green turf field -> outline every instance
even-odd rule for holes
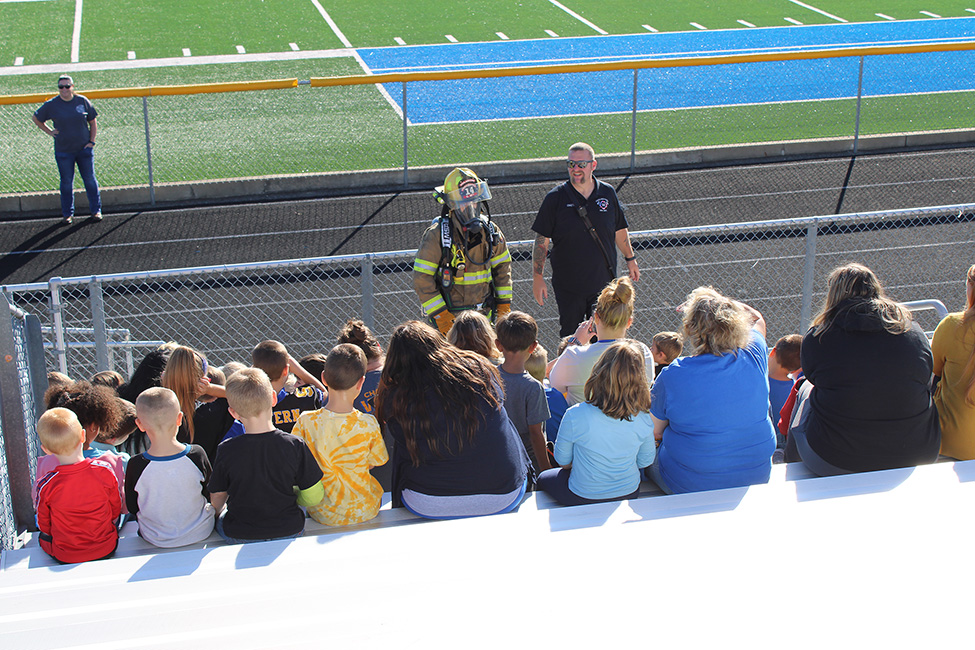
[[[330,58],[296,58],[312,51],[359,47],[444,43],[528,39],[634,33],[720,29],[837,23],[832,16],[850,21],[913,20],[928,17],[973,17],[965,0],[825,0],[801,4],[784,0],[686,0],[682,2],[603,0],[599,2],[532,0],[473,0],[457,5],[434,0],[358,0],[213,0],[191,3],[183,1],[85,0],[76,47],[80,66],[94,67],[73,72],[80,92],[89,89],[361,74],[361,66],[347,51]],[[401,167],[403,160],[402,119],[374,86],[317,89],[305,86],[286,90],[151,98],[149,112],[155,183],[265,175]],[[840,100],[754,106],[642,112],[637,116],[637,150],[709,146],[753,142],[851,136],[856,102]],[[409,131],[409,161],[411,166],[554,156],[562,154],[567,133],[585,133],[600,152],[630,151],[631,115],[619,114],[437,125],[413,125]],[[76,0],[0,1],[0,95],[51,91],[56,75],[71,62]],[[104,186],[140,184],[147,181],[145,131],[141,98],[100,100],[98,174]],[[9,154],[0,158],[0,193],[46,191],[56,186],[57,175],[50,157],[50,142],[28,122],[33,105],[0,106],[0,128]],[[940,95],[868,99],[863,103],[862,134],[974,127],[967,110],[972,92]],[[242,50],[248,55],[291,56],[293,60],[231,60]],[[133,57],[148,67],[124,68]]]

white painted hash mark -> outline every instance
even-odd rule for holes
[[[14,66],[22,66],[24,62],[24,58],[22,57],[16,57],[14,61]]]
[[[555,38],[553,37],[558,37],[558,34],[552,30],[546,29],[545,31],[548,36]]]
[[[795,19],[789,17],[785,17],[785,20],[790,23],[794,25],[800,26],[804,24],[803,23]]]
[[[394,41],[399,45],[406,45],[406,43],[404,39],[400,37],[396,36],[398,37],[394,37]]]
[[[934,18],[941,18],[941,16],[937,14],[927,11],[923,10],[918,13]]]
[[[127,54],[127,59],[130,60],[134,60],[136,59],[136,55],[135,51],[128,51]]]
[[[458,39],[452,35],[446,33],[445,37],[449,42],[456,43],[458,42]]]
[[[708,29],[704,26],[700,24],[695,22],[691,22],[690,25],[700,30],[705,30]]]
[[[502,40],[509,40],[508,36],[502,32],[496,32],[496,35]]]
[[[746,27],[753,28],[755,27],[755,25],[751,23],[744,20],[739,19],[737,22],[742,25]]]
[[[182,53],[184,57],[189,57],[191,56],[191,52],[189,48],[182,48]]]
[[[643,24],[642,27],[648,31],[652,33],[656,33],[659,31],[658,30],[647,24]]]
[[[888,15],[879,13],[874,14],[883,19],[892,21],[896,19]]]
[[[296,43],[292,42],[288,44],[289,45],[292,51],[299,51],[300,48],[299,47]]]
[[[241,45],[236,45],[236,50],[238,54],[245,54],[246,52],[245,48]]]
[[[829,13],[810,5],[800,1],[801,0],[788,0],[792,3],[805,8],[842,23],[847,23],[848,21],[839,17]]]

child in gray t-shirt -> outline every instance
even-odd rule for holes
[[[505,408],[512,423],[520,435],[537,474],[551,467],[547,452],[544,425],[550,416],[548,404],[543,385],[526,372],[525,363],[537,345],[537,324],[531,316],[523,312],[513,311],[501,318],[496,325],[497,340],[495,345],[505,355],[499,369],[505,388]]]

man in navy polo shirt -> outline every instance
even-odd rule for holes
[[[559,311],[561,337],[573,334],[581,322],[589,318],[599,293],[615,276],[617,247],[623,254],[629,275],[634,282],[639,281],[640,273],[630,241],[624,211],[612,186],[593,177],[597,164],[593,148],[586,143],[578,142],[570,147],[567,163],[570,179],[549,192],[543,201],[532,228],[537,234],[533,249],[533,296],[540,306],[549,295],[543,275],[545,261],[551,245],[552,251],[552,284]],[[599,244],[580,212],[580,206],[590,222]]]
[[[92,217],[97,220],[102,219],[100,195],[93,165],[93,153],[97,132],[97,112],[86,97],[74,93],[73,79],[69,76],[61,76],[58,81],[59,95],[45,102],[32,116],[33,122],[43,131],[54,138],[55,156],[59,171],[62,215],[65,223],[71,224],[74,213],[73,186],[75,165],[80,172],[85,188]],[[54,129],[47,126],[47,121],[53,121]]]

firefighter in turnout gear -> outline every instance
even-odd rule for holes
[[[435,189],[434,196],[443,205],[441,214],[424,233],[413,266],[414,287],[425,314],[441,333],[447,334],[457,313],[472,309],[480,311],[493,320],[509,312],[512,295],[511,258],[502,232],[491,220],[487,201],[492,197],[488,184],[468,168],[456,168],[447,175],[443,186]]]

